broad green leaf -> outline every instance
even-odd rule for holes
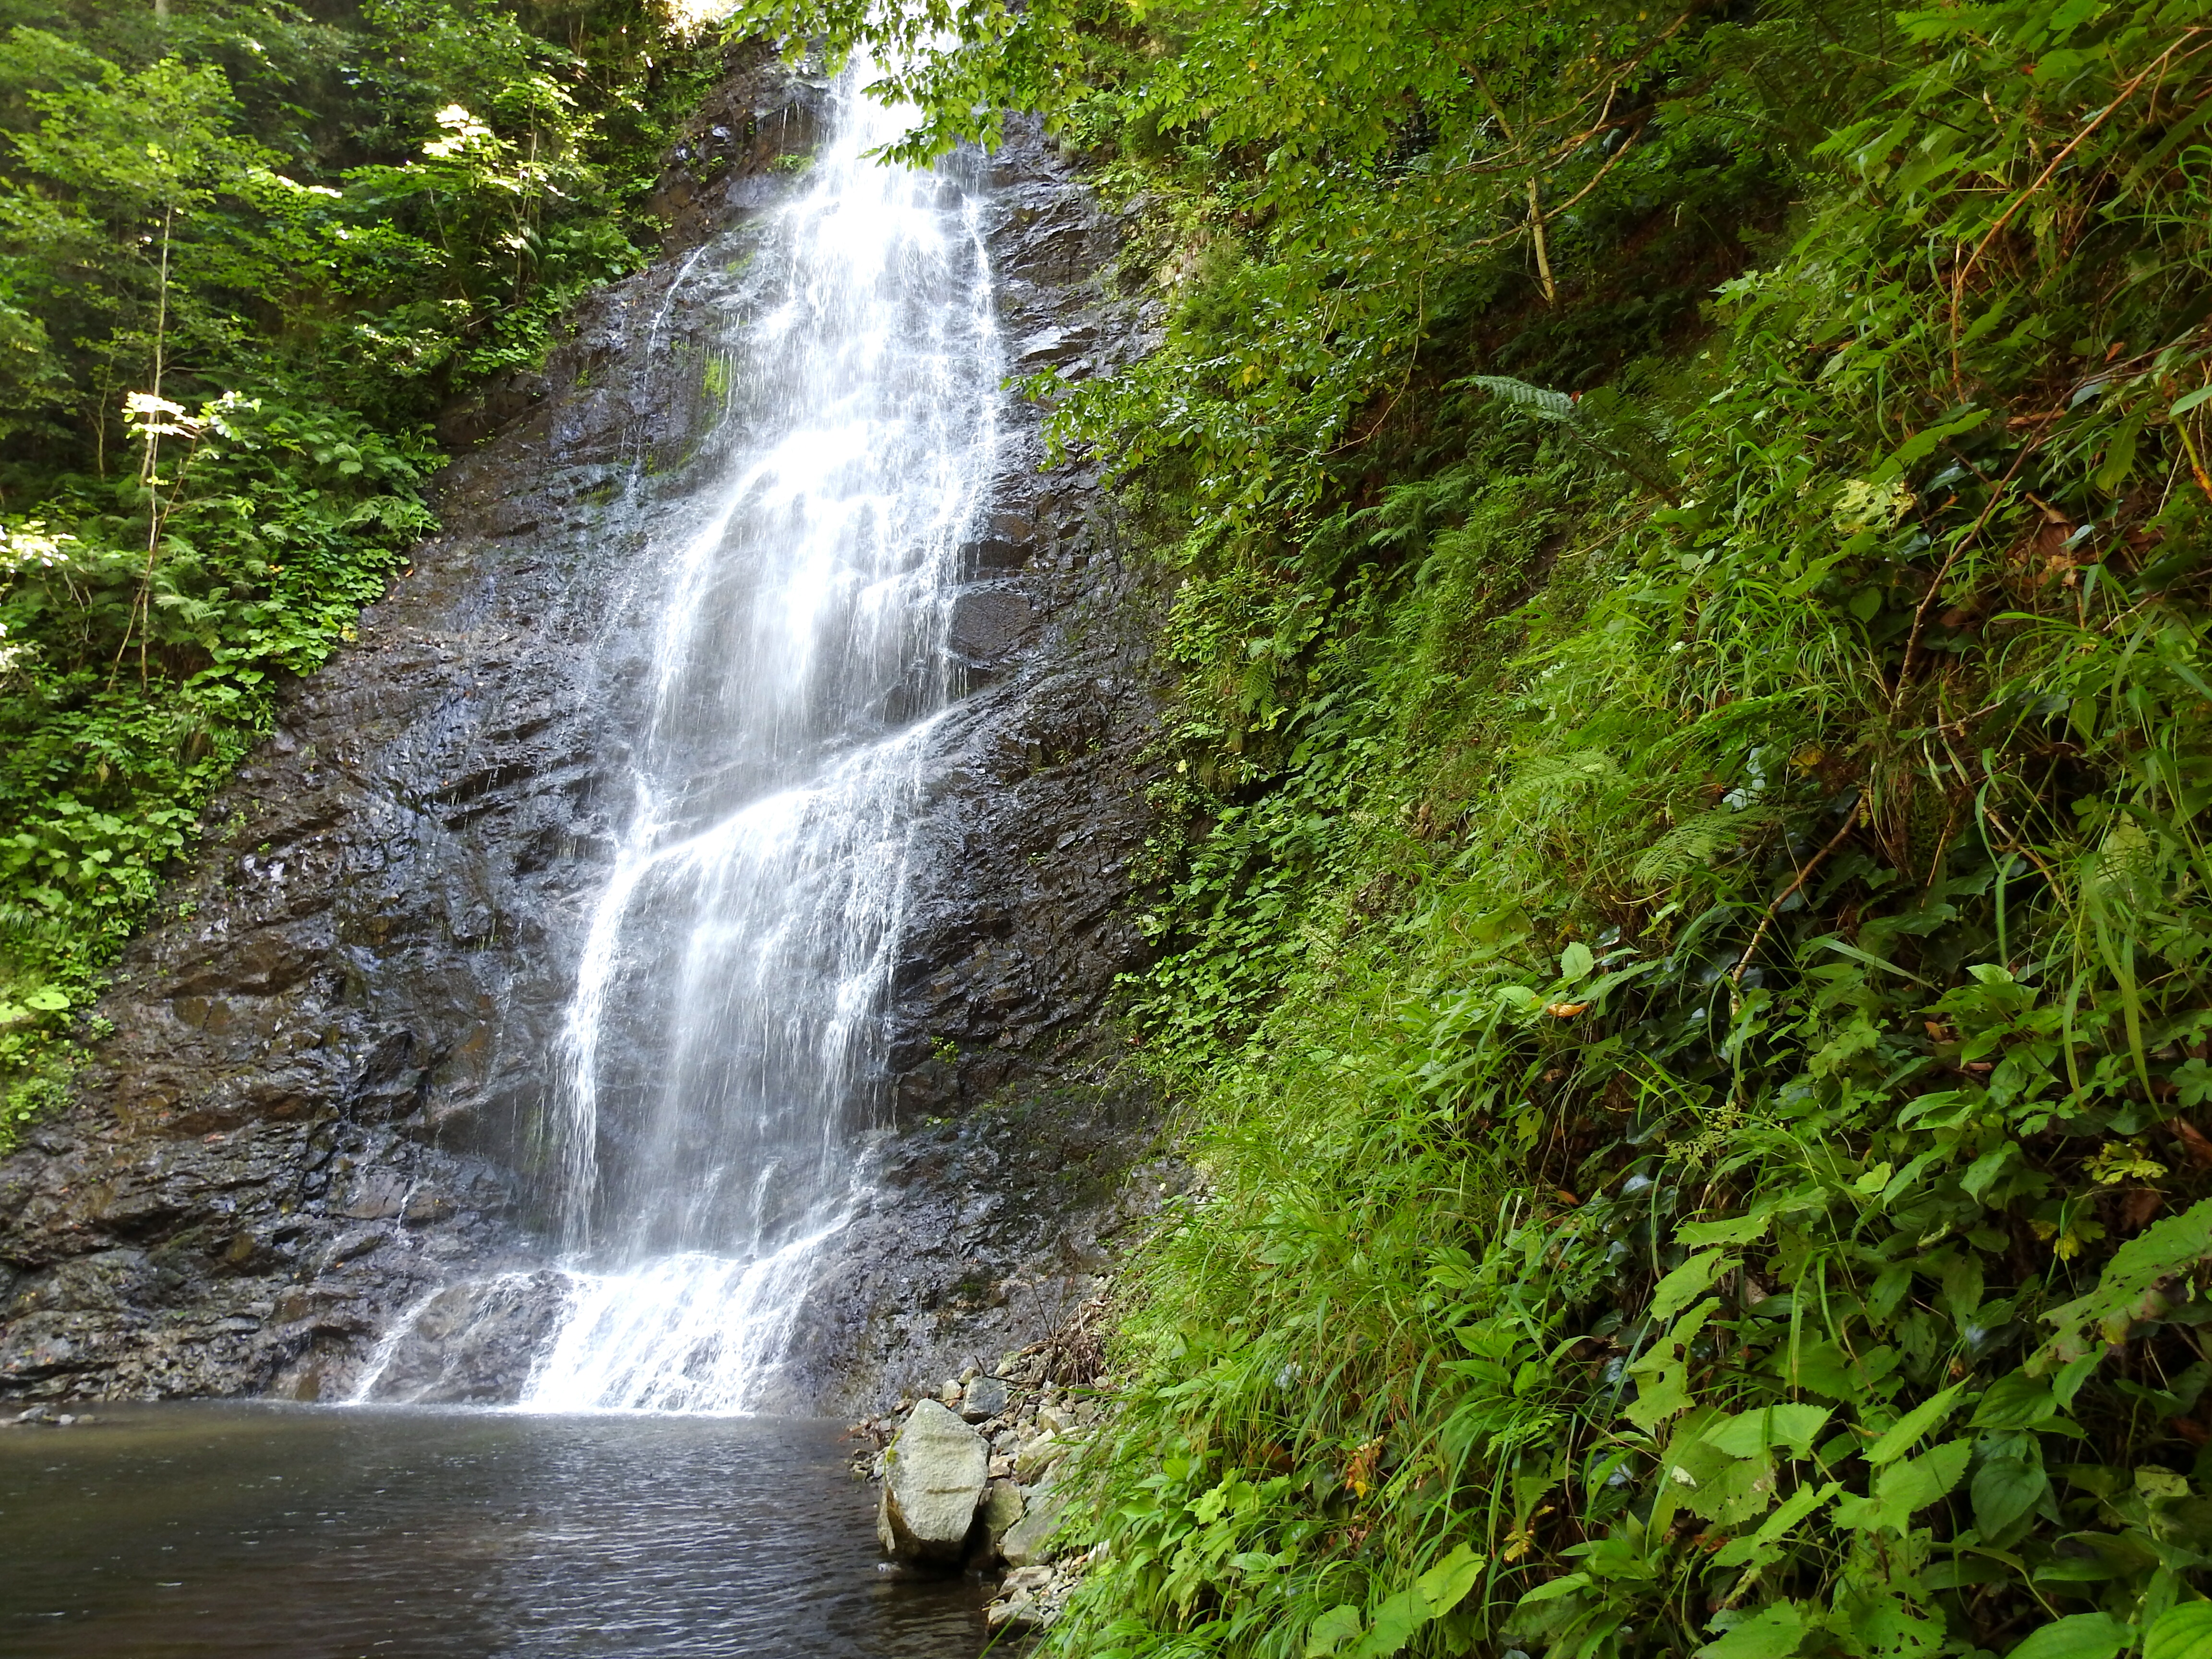
[[[1661,1279],[1656,1286],[1649,1316],[1653,1323],[1667,1321],[1702,1296],[1722,1273],[1736,1265],[1734,1257],[1721,1250],[1707,1250],[1693,1255]]]
[[[2170,405],[2167,412],[2170,418],[2179,417],[2193,410],[2212,398],[2212,386],[2206,386],[2185,394]]]
[[[1719,1304],[1710,1297],[1698,1305],[1655,1341],[1627,1372],[1638,1383],[1638,1397],[1624,1408],[1623,1415],[1647,1431],[1688,1407],[1692,1402],[1688,1390],[1685,1355],[1688,1346]]]
[[[1961,1382],[1949,1388],[1918,1405],[1877,1439],[1862,1455],[1869,1464],[1878,1468],[1904,1455],[1949,1415],[1966,1384]]]
[[[2089,1353],[2069,1362],[2059,1370],[2053,1378],[2052,1389],[2053,1397],[2060,1411],[2069,1411],[2079,1391],[2102,1361],[2105,1351],[2100,1347]]]
[[[1579,940],[1568,945],[1561,955],[1559,970],[1560,981],[1568,984],[1574,984],[1588,977],[1595,965],[1594,955],[1587,945]]]
[[[2003,1430],[2031,1428],[2056,1416],[2059,1408],[2048,1379],[2029,1376],[2018,1369],[1996,1381],[1982,1396],[1970,1421],[1972,1427]]]
[[[1714,1555],[1717,1565],[1725,1567],[1759,1566],[1779,1556],[1781,1544],[1790,1532],[1841,1491],[1840,1483],[1830,1481],[1819,1487],[1802,1486],[1765,1517],[1754,1533],[1729,1540]]]
[[[1516,1606],[1527,1607],[1539,1605],[1589,1587],[1592,1582],[1589,1574],[1575,1572],[1547,1581],[1534,1587],[1521,1597]]]
[[[1720,1449],[1737,1457],[1759,1456],[1774,1446],[1789,1447],[1796,1456],[1807,1455],[1811,1442],[1832,1415],[1828,1408],[1808,1404],[1779,1404],[1719,1419],[1704,1431],[1702,1438]]]
[[[1766,1232],[1773,1219],[1772,1211],[1762,1210],[1738,1218],[1684,1224],[1674,1229],[1677,1242],[1692,1247],[1743,1245],[1755,1241]]]
[[[2122,1340],[2136,1321],[2154,1317],[2163,1306],[2157,1286],[2212,1259],[2212,1199],[2204,1199],[2183,1212],[2160,1220],[2119,1248],[2104,1270],[2094,1290],[2044,1314],[2045,1320],[2057,1328],[2057,1334],[2039,1357],[2087,1358],[2077,1349],[2086,1340],[2085,1328],[2094,1324],[2106,1341]]]
[[[1999,1537],[2034,1507],[2048,1487],[2048,1479],[2039,1462],[2012,1457],[1996,1457],[1985,1460],[1973,1475],[1970,1489],[1976,1525],[1986,1540]]]
[[[1838,1503],[1835,1515],[1838,1526],[1855,1530],[1890,1530],[1901,1535],[1909,1529],[1912,1516],[1942,1498],[1958,1482],[1971,1459],[1972,1443],[1960,1438],[1945,1443],[1922,1455],[1879,1470],[1872,1494],[1863,1498],[1846,1498]]]
[[[1365,1624],[1358,1609],[1351,1604],[1340,1604],[1322,1613],[1308,1629],[1304,1659],[1329,1659],[1344,1643],[1361,1634]]]
[[[1668,1448],[1662,1472],[1679,1505],[1729,1530],[1743,1524],[1771,1508],[1778,1483],[1774,1461],[1763,1446],[1747,1456],[1725,1451],[1703,1439],[1697,1431],[1698,1420],[1693,1418]]]
[[[1350,1659],[1387,1659],[1401,1651],[1419,1629],[1429,1620],[1430,1615],[1418,1589],[1407,1589],[1388,1598],[1377,1610],[1367,1632],[1350,1652]]]
[[[1777,1602],[1695,1651],[1695,1659],[1785,1659],[1796,1652],[1808,1628],[1802,1610],[1794,1601]]]
[[[2142,1659],[2212,1659],[2212,1601],[2198,1600],[2172,1606],[2152,1624],[2145,1635]]]
[[[2037,1629],[2010,1650],[2008,1659],[2111,1659],[2130,1643],[2133,1628],[2104,1612],[2072,1614]]]
[[[1416,1584],[1432,1617],[1440,1617],[1456,1607],[1480,1578],[1487,1559],[1462,1542],[1420,1577]]]
[[[2134,1483],[2137,1491],[2146,1498],[2154,1500],[2176,1500],[2185,1498],[2190,1494],[2190,1484],[2185,1477],[2160,1466],[2146,1465],[2134,1470]]]

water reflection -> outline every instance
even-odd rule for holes
[[[984,1642],[976,1587],[893,1577],[878,1565],[869,1491],[847,1476],[835,1426],[784,1419],[540,1416],[474,1412],[179,1405],[94,1408],[98,1422],[70,1428],[0,1430],[0,1651],[13,1659],[646,1659],[649,1656],[789,1656],[791,1659],[972,1659]]]

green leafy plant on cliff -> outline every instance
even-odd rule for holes
[[[1697,1654],[1702,1659],[1991,1652],[2048,1659],[2197,1652],[2212,1624],[2212,1195],[2205,540],[2212,500],[2212,31],[2192,6],[2039,0],[1922,8],[1093,3],[923,8],[900,84],[925,106],[915,147],[989,134],[1002,103],[1042,108],[1138,227],[1124,280],[1168,305],[1164,346],[1129,374],[1033,389],[1054,400],[1059,440],[1119,466],[1181,583],[1164,645],[1186,675],[1168,742],[1148,925],[1161,954],[1128,996],[1206,1181],[1128,1271],[1113,1370],[1120,1409],[1073,1540],[1105,1546],[1052,1648],[1080,1655]],[[898,41],[900,20],[859,3],[771,15]]]
[[[423,492],[441,459],[427,423],[442,404],[488,374],[536,362],[577,294],[641,262],[654,230],[638,213],[665,138],[719,58],[713,43],[690,40],[659,0],[597,0],[524,9],[486,0],[375,0],[363,6],[180,0],[165,9],[0,4],[0,1145],[29,1112],[65,1090],[73,1021],[121,945],[152,914],[165,868],[193,842],[202,805],[272,720],[277,685],[325,662],[430,518]]]

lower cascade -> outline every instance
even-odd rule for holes
[[[560,1043],[547,1155],[570,1293],[520,1401],[526,1409],[738,1413],[787,1401],[777,1378],[818,1250],[851,1216],[864,1133],[882,1111],[880,1012],[900,930],[909,834],[936,720],[957,689],[946,638],[961,549],[985,502],[996,455],[1001,360],[981,220],[988,189],[952,169],[901,170],[871,158],[907,118],[860,92],[867,66],[853,64],[832,90],[830,131],[805,191],[778,210],[742,282],[714,297],[720,417],[702,444],[707,489],[664,501],[634,468],[623,520],[637,544],[637,602],[654,615],[626,771],[630,795],[611,873],[591,913]],[[683,306],[694,258],[678,275],[665,303]],[[357,1397],[379,1396],[374,1371]]]

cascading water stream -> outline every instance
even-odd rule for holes
[[[611,875],[592,912],[558,1057],[558,1201],[574,1292],[522,1401],[534,1409],[749,1410],[767,1399],[820,1245],[842,1225],[853,1205],[857,1135],[877,1110],[879,1015],[898,938],[907,847],[933,723],[953,690],[945,636],[959,555],[994,472],[1000,362],[978,185],[877,164],[866,153],[902,131],[905,118],[861,95],[859,65],[839,82],[830,135],[802,196],[778,213],[758,256],[773,302],[763,317],[733,318],[719,349],[726,380],[720,477],[705,511],[648,532],[646,558],[660,576],[656,641],[630,766],[631,806]]]

